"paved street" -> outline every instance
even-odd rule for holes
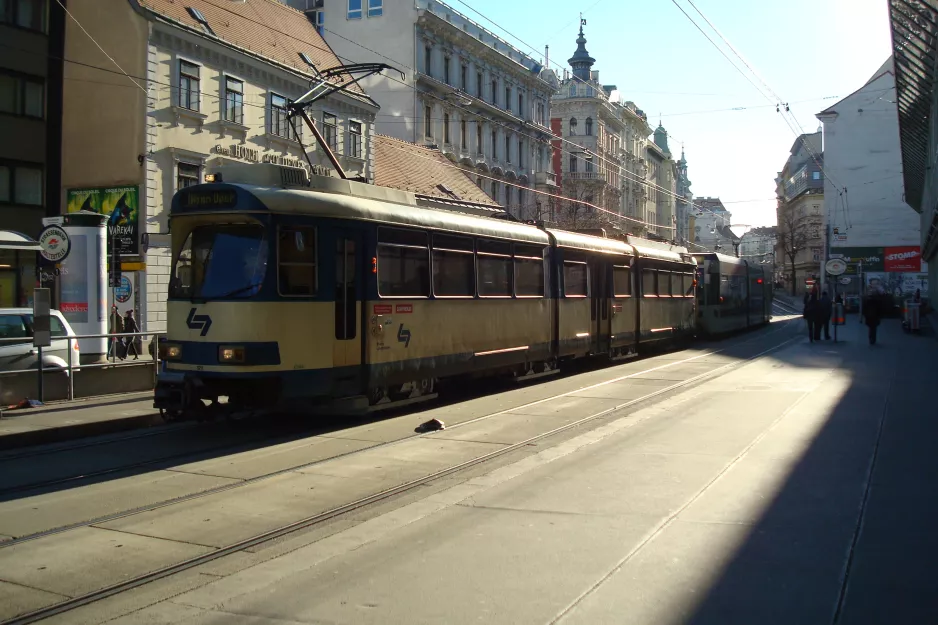
[[[0,551],[0,593],[6,618],[66,600],[195,557],[197,565],[48,620],[61,623],[280,622],[329,623],[830,623],[933,622],[938,615],[938,587],[927,571],[938,550],[929,530],[938,518],[938,507],[922,494],[934,490],[938,463],[929,450],[938,426],[918,409],[921,392],[937,380],[935,339],[903,335],[895,322],[885,326],[880,346],[869,347],[855,324],[841,329],[848,342],[809,345],[796,321],[710,347],[669,354],[314,436],[225,451],[213,459],[167,462],[165,467],[29,492],[9,490],[0,504],[0,533],[11,537]],[[219,558],[216,550],[392,488],[416,484]],[[448,429],[408,438],[405,430],[432,415],[446,420]],[[6,476],[8,489],[30,481]],[[212,440],[241,444],[235,436]]]

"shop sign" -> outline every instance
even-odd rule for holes
[[[63,261],[69,254],[71,247],[71,243],[68,235],[63,228],[55,225],[51,225],[43,229],[39,236],[40,254],[46,260],[53,263],[57,263]]]
[[[903,246],[901,247],[889,247],[885,248],[885,266],[884,268],[886,272],[909,272],[916,273],[921,272],[921,254],[919,246]]]
[[[884,248],[880,247],[832,247],[830,257],[840,257],[848,266],[846,273],[850,275],[856,274],[857,267],[857,263],[862,263],[862,268],[864,272],[873,271],[884,271]]]
[[[309,164],[303,159],[268,153],[261,154],[257,149],[235,144],[226,147],[218,144],[211,150],[216,154],[238,159],[253,163],[268,163],[306,169],[313,175],[324,176],[331,176],[331,170],[320,165],[313,165],[311,170]]]
[[[107,241],[109,257],[114,252],[113,247],[116,243],[118,255],[139,255],[139,186],[116,186],[110,187],[79,189],[70,189],[67,193],[67,213],[89,211],[108,216],[107,226],[108,234]]]
[[[120,279],[120,285],[115,288],[114,295],[117,302],[121,303],[125,303],[130,300],[133,292],[132,284],[130,280],[126,275],[122,275]]]

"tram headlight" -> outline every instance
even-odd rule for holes
[[[239,346],[220,346],[218,353],[218,359],[220,363],[237,363],[244,362],[245,356],[245,351],[243,347]]]
[[[182,353],[182,349],[181,345],[175,344],[164,344],[164,357],[168,360],[177,360],[181,359]]]

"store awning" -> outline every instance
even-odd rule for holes
[[[895,75],[906,202],[920,213],[929,161],[928,149],[929,127],[935,83],[936,57],[938,37],[938,0],[889,0],[890,16],[895,64]]]
[[[39,251],[40,247],[39,243],[25,235],[14,231],[0,230],[0,249],[8,250]]]

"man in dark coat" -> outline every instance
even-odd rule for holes
[[[830,340],[830,323],[833,310],[831,298],[826,290],[820,298],[818,308],[818,321],[815,330],[815,340],[821,340],[821,330],[823,327],[824,335],[824,340]]]
[[[877,330],[882,317],[883,311],[880,294],[872,288],[864,299],[862,312],[865,322],[869,329],[869,341],[871,345],[875,345],[877,338]]]
[[[815,328],[817,324],[819,305],[816,294],[812,290],[805,304],[803,312],[803,316],[807,323],[808,333],[809,339],[812,344],[815,340]]]

